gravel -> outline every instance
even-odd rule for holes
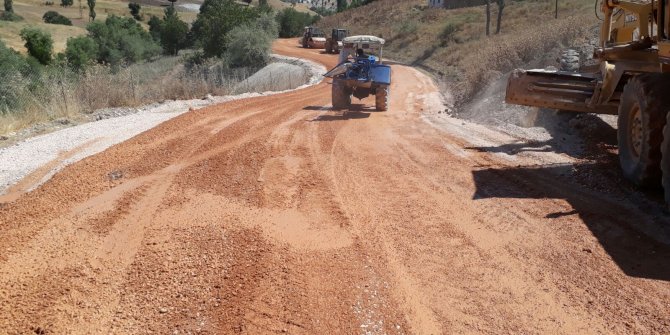
[[[8,188],[42,166],[55,160],[62,154],[77,149],[75,153],[52,168],[31,190],[45,182],[57,172],[66,166],[133,137],[138,134],[154,127],[161,123],[193,109],[199,109],[210,105],[234,100],[286,92],[287,90],[246,93],[230,96],[216,97],[209,95],[201,99],[168,101],[161,103],[155,103],[137,108],[112,108],[96,111],[89,118],[91,122],[73,126],[68,120],[57,120],[25,130],[26,134],[33,134],[49,130],[60,129],[49,133],[28,138],[5,148],[0,148],[0,194],[6,192]],[[309,61],[291,57],[272,55],[275,60],[299,66],[309,72],[306,83],[294,89],[299,89],[318,84],[327,70],[322,66]]]

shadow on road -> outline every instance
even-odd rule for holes
[[[665,211],[662,199],[653,199],[654,195],[638,195],[634,188],[626,189],[627,185],[603,184],[604,190],[592,190],[593,184],[602,182],[593,176],[593,172],[609,167],[592,164],[558,165],[531,167],[499,168],[490,168],[474,171],[473,176],[476,186],[474,199],[499,198],[544,199],[564,199],[573,207],[572,211],[547,213],[545,218],[555,219],[576,214],[584,222],[618,266],[629,276],[670,281],[670,267],[667,262],[670,258],[670,218]]]
[[[370,115],[370,113],[356,112],[349,111],[345,111],[337,114],[323,114],[318,116],[310,121],[338,121],[354,119],[359,119],[368,118]]]
[[[589,114],[562,113],[541,111],[538,115],[534,125],[544,127],[552,139],[541,141],[529,140],[495,146],[465,147],[468,149],[483,152],[502,153],[513,155],[523,152],[549,152],[562,153],[578,159],[616,159],[616,157],[604,157],[611,154],[607,152],[607,148],[615,148],[617,144],[617,130],[595,115]]]
[[[363,104],[351,104],[349,108],[345,109],[334,109],[328,106],[307,106],[303,108],[303,110],[312,111],[330,111],[334,113],[328,114],[321,114],[310,121],[337,121],[353,119],[360,119],[369,118],[372,112],[377,112],[374,106]]]

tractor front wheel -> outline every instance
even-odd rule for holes
[[[351,104],[351,94],[347,89],[344,82],[334,77],[332,85],[332,104],[334,109],[343,109],[348,108]]]
[[[390,90],[389,86],[386,86],[382,88],[380,87],[376,89],[376,95],[375,93],[376,101],[376,110],[379,111],[387,111],[388,107],[389,92]]]
[[[670,100],[664,90],[670,82],[666,75],[655,74],[642,74],[631,79],[624,88],[618,112],[618,131],[619,157],[620,163],[624,176],[636,185],[643,187],[656,188],[660,185],[662,173],[661,168],[661,143],[663,139],[663,130],[666,123],[666,110],[670,105]]]

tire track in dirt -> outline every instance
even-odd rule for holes
[[[423,116],[440,107],[437,89],[428,76],[408,67],[395,66],[390,110],[381,114],[360,106],[347,113],[330,110],[330,87],[328,83],[278,95],[234,101],[186,113],[132,139],[63,169],[44,185],[0,207],[0,263],[0,328],[10,333],[42,332],[80,334],[99,333],[381,334],[496,333],[667,333],[670,329],[670,277],[664,271],[651,272],[650,267],[661,268],[670,253],[667,245],[637,234],[630,221],[634,218],[654,225],[655,215],[582,189],[570,181],[570,166],[559,156],[509,155],[469,149],[468,136],[481,133],[483,128],[451,121],[452,133],[443,132],[423,121]],[[275,52],[333,65],[336,57],[298,48],[294,41],[280,40],[275,45]],[[545,163],[562,163],[547,173]],[[489,131],[486,140],[494,143],[498,135]],[[624,247],[613,251],[608,243],[619,242]]]

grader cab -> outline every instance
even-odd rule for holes
[[[347,37],[349,33],[347,29],[333,28],[330,37],[326,38],[325,47],[326,53],[339,53],[343,45],[342,40]]]
[[[598,71],[578,73],[538,70],[514,70],[509,79],[506,94],[506,102],[516,104],[578,112],[609,114],[618,115],[618,129],[619,159],[624,176],[638,186],[653,188],[662,185],[665,190],[666,200],[670,205],[670,0],[627,1],[623,0],[599,0],[604,15],[601,27],[600,46],[594,52],[594,58],[600,61]]]

